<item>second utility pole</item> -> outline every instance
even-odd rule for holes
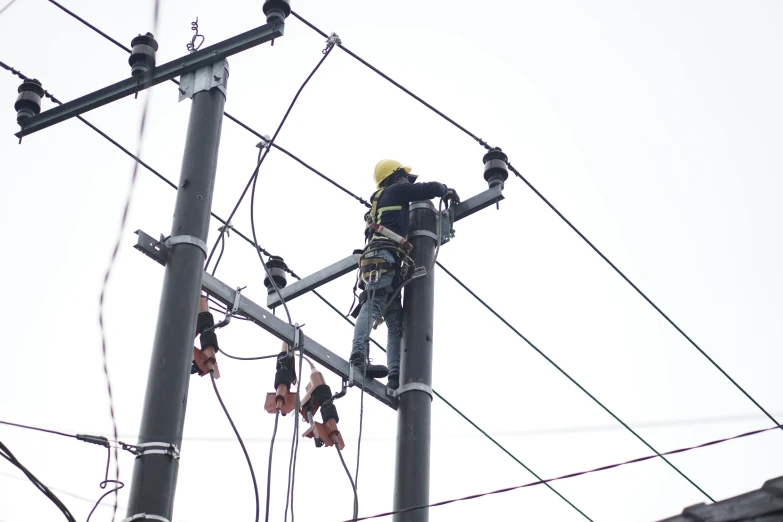
[[[398,421],[394,500],[393,509],[397,510],[429,504],[429,496],[433,335],[434,293],[434,273],[429,273],[427,277],[413,281],[405,288],[404,303],[403,337],[401,347],[401,377],[398,395]],[[410,204],[410,230],[408,237],[413,246],[412,254],[416,266],[430,268],[435,260],[437,213],[433,204],[429,201]],[[393,515],[393,522],[426,522],[428,518],[428,508]]]
[[[184,75],[180,90],[183,97],[193,98],[170,238],[164,242],[167,254],[161,297],[139,436],[140,453],[135,462],[126,517],[143,515],[146,520],[171,521],[178,469],[179,450],[181,446],[199,301],[206,254],[206,246],[225,100],[225,87],[228,74],[228,63],[224,60],[195,71],[188,86]]]

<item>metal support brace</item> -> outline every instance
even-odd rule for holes
[[[169,520],[161,516],[143,513],[140,513],[124,519],[120,522],[132,522],[138,520],[156,520],[160,522],[170,522]]]
[[[438,239],[437,234],[434,233],[426,230],[419,230],[411,232],[408,235],[408,239],[419,236],[422,236],[431,238],[437,242]]]
[[[191,98],[196,94],[203,91],[208,91],[214,88],[218,88],[226,97],[226,89],[229,72],[228,61],[224,59],[183,75],[182,75],[179,88],[179,102]]]
[[[158,454],[169,455],[175,460],[179,460],[180,454],[178,447],[174,443],[156,442],[147,442],[147,443],[136,444],[136,456],[137,458],[152,454]]]
[[[415,390],[423,392],[429,395],[431,400],[433,399],[432,387],[425,384],[416,382],[412,382],[401,386],[396,390],[387,389],[389,394],[394,397],[398,397],[404,393]]]

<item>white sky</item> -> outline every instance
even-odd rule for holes
[[[783,72],[778,68],[783,4],[775,1],[541,2],[298,1],[293,8],[325,31],[337,31],[346,45],[488,141],[504,148],[511,162],[769,411],[783,417],[780,391],[783,291],[780,192]],[[510,178],[500,211],[486,210],[457,225],[457,239],[440,251],[442,262],[661,452],[767,426],[770,422],[552,213],[520,180]],[[16,142],[14,103],[19,79],[0,73],[0,152],[4,342],[0,418],[69,432],[110,434],[97,319],[100,286],[117,231],[132,165],[129,158],[75,119]],[[434,387],[540,475],[549,477],[646,455],[651,452],[441,272],[437,275]],[[363,197],[370,196],[372,167],[381,157],[397,157],[427,179],[444,181],[467,197],[484,189],[481,146],[337,49],[304,91],[278,142]],[[135,229],[168,234],[175,192],[142,169],[106,305],[109,362],[121,439],[136,442],[163,269],[133,249]],[[259,242],[304,276],[361,246],[361,206],[279,152],[272,152],[260,171],[257,216]],[[72,99],[129,76],[126,54],[44,0],[20,0],[0,17],[0,59],[39,79],[61,100]],[[247,466],[207,379],[192,378],[174,521],[252,520],[255,508]],[[291,17],[283,39],[232,58],[227,110],[261,132],[271,134],[299,85],[321,56],[323,39]],[[597,522],[657,520],[706,499],[661,461],[652,461],[557,483],[553,486]],[[431,501],[529,482],[533,478],[437,399],[433,404]],[[781,433],[770,433],[670,458],[717,500],[747,491],[782,473]],[[0,426],[0,439],[50,488],[97,500],[106,454],[101,448],[58,437]],[[273,363],[222,360],[219,387],[252,456],[263,500],[272,417],[263,411],[264,395],[273,388]],[[260,2],[163,1],[158,64],[183,54],[196,15],[208,45],[264,23]],[[300,520],[345,520],[351,515],[352,493],[336,454],[306,441],[299,448],[295,511]],[[370,398],[366,404],[359,490],[361,516],[391,509],[396,414]],[[431,520],[584,520],[565,503],[541,486],[430,510]],[[170,179],[178,179],[190,102],[176,103],[177,89],[167,84],[153,88],[143,158]],[[214,210],[226,218],[254,166],[257,139],[228,120],[223,127]],[[65,4],[125,44],[151,27],[151,4],[70,0]],[[55,507],[8,464],[0,470],[0,521],[61,520]],[[312,295],[291,302],[293,318],[323,345],[347,357],[353,330]],[[247,296],[264,303],[263,269],[248,244],[232,236],[217,275],[229,285],[248,285]],[[134,151],[142,96],[89,112],[86,118]],[[238,356],[274,353],[280,342],[256,327],[237,321],[220,333],[220,345]],[[282,518],[292,419],[281,422],[274,457],[271,520]],[[338,402],[349,467],[353,470],[358,429],[358,393]],[[346,276],[322,289],[330,301],[347,310],[354,278]],[[92,503],[62,493],[60,497],[79,520],[85,520]],[[651,423],[731,416],[729,421],[657,426]],[[234,224],[249,234],[249,206],[244,204]],[[130,481],[133,457],[122,454],[121,477]],[[603,428],[554,433],[546,430],[587,426]],[[109,520],[111,511],[100,507],[94,520]]]

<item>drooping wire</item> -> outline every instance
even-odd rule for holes
[[[268,470],[267,477],[265,518],[265,522],[269,522],[270,497],[271,489],[271,476],[274,444],[278,427],[278,424],[280,413],[279,407],[276,411],[273,432],[271,440],[268,461]]]
[[[333,445],[337,450],[340,460],[346,473],[348,477],[353,491],[354,497],[353,512],[353,516],[352,520],[356,521],[358,517],[358,495],[356,485],[352,477],[344,459],[342,453],[338,444]]]
[[[730,437],[719,439],[693,446],[678,449],[658,454],[650,455],[618,463],[603,466],[584,471],[571,473],[553,478],[505,488],[443,501],[421,506],[416,506],[360,518],[355,521],[343,521],[347,522],[355,522],[385,517],[396,514],[406,513],[478,498],[499,494],[530,487],[598,472],[659,458],[670,455],[678,454],[752,436],[774,430],[783,428],[781,425],[769,427],[744,433]]]
[[[107,348],[104,318],[104,305],[107,288],[123,237],[138,173],[138,163],[134,161],[132,169],[131,178],[122,212],[120,224],[106,271],[103,280],[99,297],[98,323],[99,323],[103,369],[109,401],[109,408],[112,426],[113,438],[118,439],[118,431],[111,382],[108,369]],[[144,101],[137,136],[137,145],[136,156],[141,156],[142,149],[150,98],[149,92]],[[153,34],[157,33],[159,17],[159,0],[155,0],[153,4]],[[115,461],[115,483],[120,483],[119,450],[115,445],[114,451]],[[115,520],[118,502],[118,487],[114,491],[114,507],[112,515],[112,522]]]
[[[248,465],[252,480],[255,498],[255,505],[256,509],[255,514],[255,521],[259,522],[260,505],[258,489],[257,483],[252,463],[244,443],[226,407],[222,399],[215,382],[214,373],[210,370],[210,376],[213,388],[220,405],[224,412],[235,434],[243,452]]]
[[[470,289],[450,271],[438,262],[437,265],[456,282],[467,291],[488,310],[553,366],[563,375],[605,411],[652,451],[659,455],[658,451],[632,428],[622,420],[613,412],[556,363],[491,307],[474,292]],[[714,503],[714,499],[669,460],[662,456],[661,459],[697,489]]]
[[[18,460],[8,448],[0,441],[0,457],[5,459],[24,473],[27,477],[36,487],[40,491],[57,506],[69,522],[76,522],[76,520],[68,509],[51,490],[38,479],[25,467]]]
[[[294,492],[296,468],[299,442],[299,426],[298,417],[301,405],[300,391],[303,380],[302,379],[303,362],[305,358],[300,348],[299,355],[298,381],[296,393],[294,419],[294,425],[292,445],[292,450],[289,461],[288,491],[286,498],[286,507],[284,517],[284,522],[287,520],[287,515],[289,503],[289,492],[290,494],[290,502],[291,522],[294,522]],[[308,360],[312,370],[313,364]]]
[[[510,170],[519,178],[565,223],[597,254],[678,332],[749,400],[776,425],[781,425],[776,419],[712,358],[679,326],[633,282],[567,218],[511,164],[507,163]],[[489,144],[400,84],[341,44],[338,44],[345,52],[434,112],[476,141],[487,150],[493,149]],[[292,11],[292,15],[300,21],[318,33],[325,37],[325,33],[297,13]]]
[[[105,489],[110,484],[115,484],[115,488],[108,491],[101,495],[88,515],[86,522],[90,522],[90,518],[106,496],[117,492],[125,486],[124,482],[109,479],[108,477],[111,459],[111,448],[107,445],[107,462],[105,471],[104,480],[99,485],[100,489]]]

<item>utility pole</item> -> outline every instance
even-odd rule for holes
[[[150,512],[171,521],[177,479],[179,450],[182,440],[198,307],[204,263],[206,256],[206,245],[226,93],[225,89],[228,72],[227,62],[221,61],[190,73],[196,78],[207,78],[220,84],[210,88],[211,81],[202,85],[200,91],[191,93],[192,103],[170,237],[167,241],[168,251],[138,443],[142,451],[134,466],[127,517]]]
[[[430,450],[432,387],[433,329],[434,299],[434,269],[425,277],[413,281],[405,288],[404,301],[403,335],[401,347],[401,375],[400,386],[395,394],[398,398],[398,417],[394,496],[393,507],[394,511],[429,504]],[[413,203],[410,207],[410,224],[408,238],[413,246],[412,255],[416,266],[430,268],[434,261],[437,237],[438,214],[433,204],[429,201]],[[428,518],[428,509],[423,509],[410,512],[394,514],[393,522],[426,522]]]

